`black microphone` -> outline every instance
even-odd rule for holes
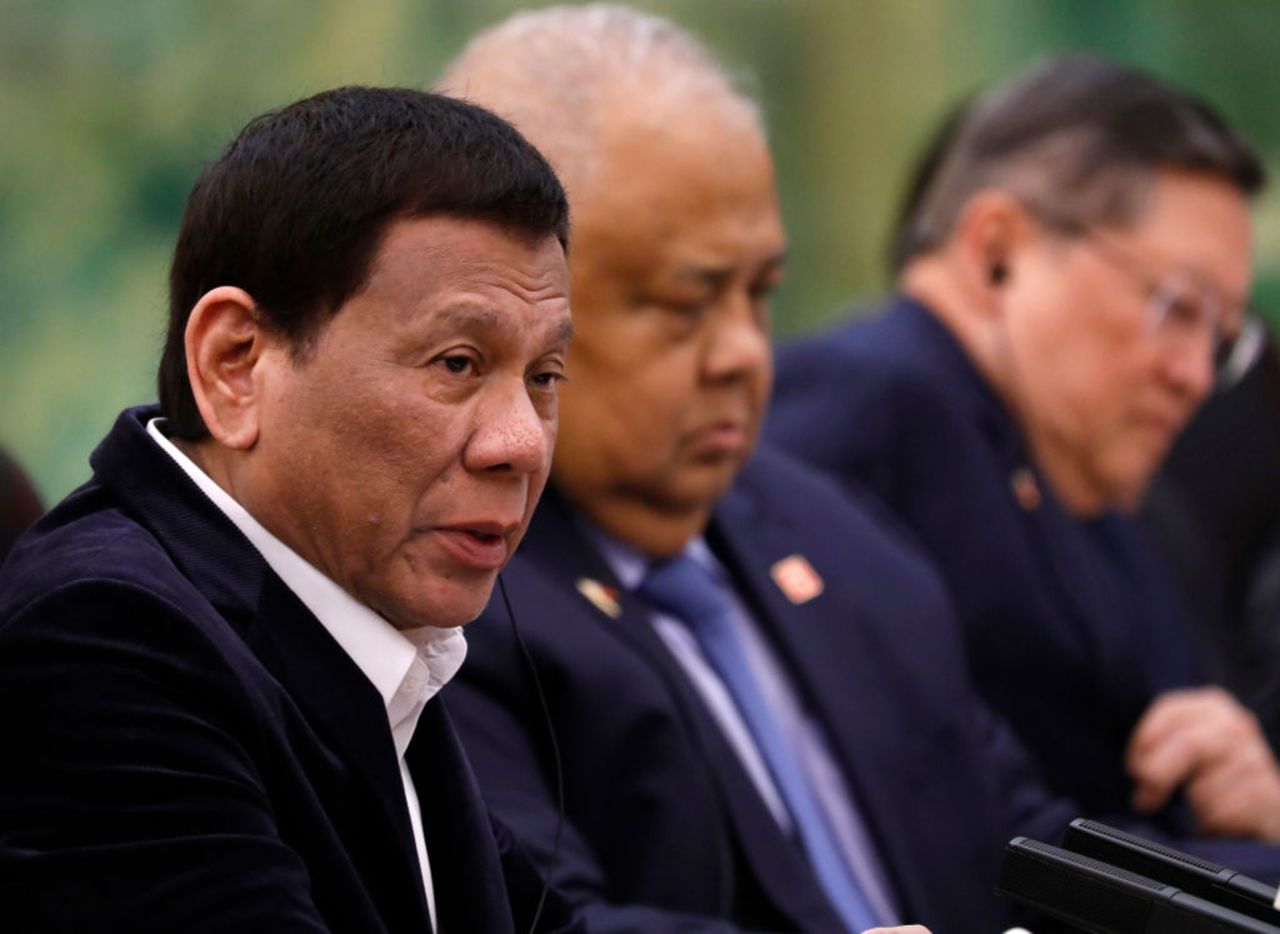
[[[1081,818],[1071,822],[1063,843],[1064,848],[1170,884],[1207,900],[1274,925],[1280,925],[1280,911],[1276,911],[1277,889],[1231,869],[1094,821]]]
[[[996,893],[1093,934],[1280,934],[1280,927],[1219,905],[1169,885],[1095,859],[1022,837],[1016,837],[1007,845],[996,889]]]

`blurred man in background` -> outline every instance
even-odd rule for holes
[[[1227,692],[1208,686],[1171,583],[1130,520],[1114,508],[1136,501],[1183,425],[1220,376],[1246,330],[1245,304],[1252,276],[1248,200],[1263,184],[1262,168],[1251,150],[1206,104],[1144,73],[1094,58],[1072,57],[1041,64],[973,102],[948,123],[914,181],[897,248],[899,294],[880,317],[810,339],[782,352],[769,436],[859,492],[870,489],[915,532],[942,570],[961,615],[977,685],[1036,755],[1050,784],[1094,813],[1153,813],[1167,831],[1280,839],[1280,771],[1253,718]]]

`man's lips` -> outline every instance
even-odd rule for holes
[[[509,545],[521,527],[520,522],[507,522],[492,520],[452,522],[434,527],[431,531],[456,560],[465,565],[480,570],[496,570],[502,567],[509,555]]]
[[[692,446],[696,454],[716,456],[735,455],[741,454],[749,443],[749,436],[744,423],[732,421],[720,421],[696,430],[692,435]]]

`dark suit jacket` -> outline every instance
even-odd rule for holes
[[[991,890],[1002,845],[1015,831],[1053,838],[1074,813],[1047,804],[1010,737],[974,700],[941,583],[931,570],[866,511],[849,503],[838,487],[778,455],[760,451],[716,509],[707,540],[731,574],[828,741],[869,829],[905,916],[947,934],[992,934],[1006,918]],[[619,589],[621,616],[613,619],[578,590],[583,578],[617,589],[617,581],[562,499],[549,491],[519,552],[503,576],[521,632],[541,672],[564,763],[566,820],[555,878],[579,902],[591,931],[680,932],[731,930],[832,931],[841,929],[799,850],[779,829],[682,670],[651,627],[647,605]],[[550,852],[556,825],[553,760],[540,712],[530,706],[526,671],[500,600],[468,632],[471,652],[451,696],[451,708],[487,800],[495,813],[538,853]],[[826,590],[812,601],[793,606],[770,577],[772,564],[793,554],[803,555],[823,579]]]
[[[1038,476],[1032,485],[1040,503],[1014,495],[1014,473],[1034,470],[1014,423],[947,330],[923,306],[897,298],[882,315],[798,343],[779,352],[776,396],[767,429],[768,438],[829,473],[858,495],[869,489],[916,534],[945,577],[959,613],[976,684],[1036,757],[1055,792],[1074,798],[1087,813],[1130,816],[1131,784],[1123,768],[1124,750],[1132,729],[1149,702],[1164,690],[1203,683],[1195,645],[1169,581],[1133,521],[1113,512],[1089,522],[1072,519]],[[1272,877],[1280,876],[1280,851],[1268,847],[1184,842],[1189,849],[1212,849],[1221,859]],[[1173,807],[1159,818],[1163,831],[1185,835],[1192,830],[1186,809]]]
[[[144,431],[154,409],[126,411],[92,458],[95,478],[56,508],[18,544],[0,577],[0,808],[0,922],[9,931],[106,931],[423,932],[431,929],[400,775],[383,701],[370,682],[236,529]],[[511,932],[514,926],[506,887],[525,916],[540,884],[501,830],[496,837],[440,699],[427,704],[407,756],[420,800],[441,929],[454,932]]]
[[[1147,494],[1139,518],[1172,568],[1181,595],[1186,599],[1211,678],[1230,689],[1258,715],[1274,748],[1280,750],[1280,606],[1276,599],[1280,594],[1280,466],[1280,349],[1270,340],[1259,362],[1232,387],[1209,396],[1177,440]]]

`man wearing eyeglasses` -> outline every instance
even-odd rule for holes
[[[1068,57],[1043,63],[966,105],[941,131],[911,187],[894,254],[899,292],[884,314],[783,350],[769,434],[855,489],[871,489],[916,532],[943,572],[963,618],[970,661],[979,686],[1037,756],[1052,787],[1094,813],[1116,813],[1127,808],[1152,815],[1170,832],[1280,839],[1280,770],[1252,715],[1221,689],[1206,686],[1198,654],[1169,582],[1134,525],[1115,508],[1134,501],[1203,397],[1245,368],[1257,335],[1245,308],[1251,277],[1251,235],[1247,201],[1263,184],[1263,171],[1253,152],[1205,103],[1146,74],[1092,57]]]

